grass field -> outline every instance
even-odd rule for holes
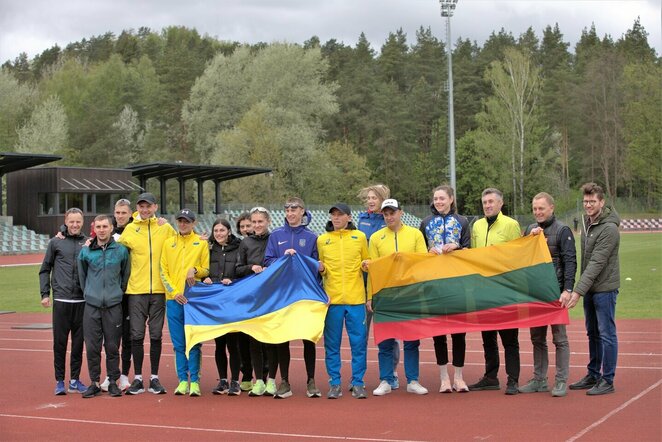
[[[617,306],[617,318],[662,318],[662,234],[648,233],[641,234],[621,234],[620,260],[621,286]],[[40,266],[0,267],[0,310],[9,310],[21,312],[35,312],[44,310],[40,304],[38,273]],[[578,318],[583,316],[581,304],[571,311],[571,317]]]

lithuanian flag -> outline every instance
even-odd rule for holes
[[[374,322],[374,336],[377,343],[389,338],[412,340],[452,333],[532,327],[553,324],[569,324],[568,311],[559,304],[560,290],[544,235],[523,237],[506,243],[482,248],[461,250],[444,255],[398,253],[372,261],[369,270],[370,285],[373,296]]]
[[[297,254],[283,256],[273,263],[261,273],[238,280],[227,286],[220,284],[198,284],[186,291],[188,302],[184,307],[184,324],[187,353],[196,344],[207,341],[231,332],[243,332],[264,343],[280,343],[298,339],[304,339],[317,342],[322,335],[327,308],[328,298],[317,278],[319,262],[309,257]]]

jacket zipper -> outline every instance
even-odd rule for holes
[[[150,279],[150,289],[149,294],[152,294],[153,290],[152,281],[153,276],[152,275],[153,271],[152,260],[152,251],[151,230],[151,223],[149,219],[148,221],[148,234],[149,256],[149,265],[150,273],[149,271]]]

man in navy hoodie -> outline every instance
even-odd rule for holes
[[[283,226],[273,231],[269,238],[265,253],[264,265],[268,266],[279,258],[287,254],[301,253],[318,261],[317,235],[307,227],[311,219],[311,214],[305,210],[305,206],[302,199],[295,197],[291,197],[286,200],[285,207],[285,222]],[[289,382],[289,373],[290,353],[289,342],[277,344],[277,361],[281,374],[281,382],[274,397],[278,399],[290,397],[292,393]],[[307,375],[307,397],[320,397],[321,393],[314,382],[315,372],[316,350],[314,342],[304,340],[304,358]]]

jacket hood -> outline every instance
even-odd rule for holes
[[[383,219],[383,215],[379,212],[372,212],[364,211],[366,212],[361,212],[359,215],[359,219]]]
[[[614,208],[610,206],[605,205],[601,214],[598,218],[597,223],[613,223],[617,225],[617,228],[620,224],[620,217]]]
[[[302,223],[299,226],[295,227],[290,227],[289,222],[288,224],[287,218],[284,218],[284,222],[283,227],[285,227],[295,231],[295,232],[302,229],[307,227],[310,223],[312,220],[312,215],[310,211],[307,210],[306,209],[302,219]]]
[[[91,242],[89,246],[91,250],[101,249],[101,248],[98,244],[98,239],[96,236]],[[111,234],[109,241],[105,244],[107,244],[107,248],[115,247],[116,242],[115,241],[112,235]]]
[[[142,219],[140,216],[138,211],[135,211],[132,216],[132,220],[131,222],[135,223],[146,224],[157,220],[157,219],[156,215],[155,215],[148,219]]]
[[[331,221],[329,221],[326,223],[325,230],[328,232],[332,232],[334,231],[334,227]],[[352,223],[354,222],[350,221],[349,222],[345,230],[355,230],[358,228]]]

